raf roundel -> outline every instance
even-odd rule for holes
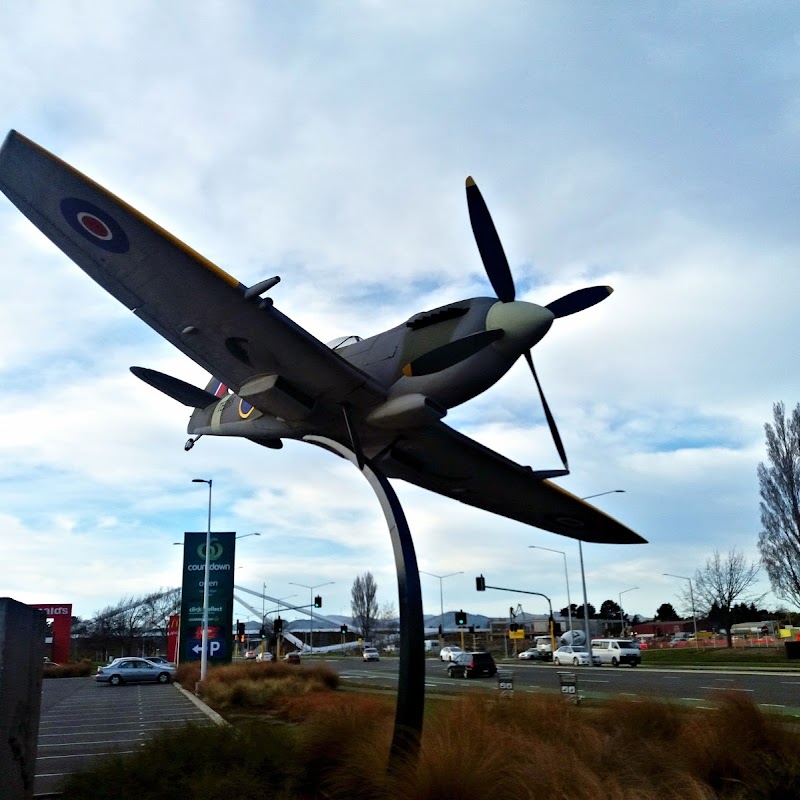
[[[104,210],[87,201],[76,198],[64,198],[60,204],[61,212],[68,224],[79,234],[84,238],[101,248],[114,253],[123,253],[129,250],[129,240],[119,223]]]

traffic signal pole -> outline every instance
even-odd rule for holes
[[[549,632],[551,640],[551,652],[555,653],[555,646],[554,623],[551,599],[543,593],[502,587],[486,585],[484,575],[476,576],[476,591],[483,591],[490,589],[517,593],[521,593],[543,597],[547,600],[549,608]],[[515,643],[515,652],[516,650],[516,641]]]

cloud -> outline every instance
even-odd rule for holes
[[[370,335],[447,301],[491,293],[470,230],[462,181],[473,173],[489,203],[523,299],[543,304],[584,285],[611,284],[616,292],[597,308],[558,321],[533,354],[574,470],[561,484],[579,496],[624,487],[625,491],[593,501],[651,540],[637,549],[586,545],[590,599],[596,605],[635,584],[625,603],[649,614],[675,590],[661,572],[691,574],[715,548],[741,547],[753,558],[758,524],[755,466],[763,457],[763,425],[777,399],[793,404],[792,344],[799,336],[794,300],[798,294],[796,25],[789,11],[683,3],[657,10],[572,9],[538,2],[489,13],[481,2],[308,4],[239,7],[212,3],[117,2],[112,10],[79,1],[59,8],[40,1],[0,11],[0,122],[30,136],[113,191],[248,285],[277,273],[283,280],[271,293],[280,309],[323,341],[348,333]],[[207,436],[185,454],[187,410],[133,378],[129,365],[150,366],[202,386],[208,377],[90,281],[7,203],[0,201],[0,337],[0,376],[5,391],[3,453],[4,550],[14,559],[6,591],[34,602],[52,591],[85,616],[125,595],[178,583],[180,532],[205,525],[204,496],[190,479],[213,475],[215,525],[264,535],[240,542],[241,578],[288,592],[288,583],[334,580],[325,601],[347,611],[351,579],[370,568],[387,600],[396,597],[392,549],[374,500],[352,466],[316,449],[289,444],[280,452]],[[444,581],[448,604],[501,615],[510,597],[474,594],[474,572],[567,602],[559,558],[526,549],[539,543],[566,551],[571,575],[578,575],[577,544],[399,484],[424,570],[465,573]],[[528,369],[519,363],[492,390],[448,414],[447,422],[510,457],[539,469],[558,463]],[[424,578],[426,610],[438,611],[438,580]]]

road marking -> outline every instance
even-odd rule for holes
[[[700,698],[683,697],[678,699],[682,700],[680,701],[693,702],[702,702],[702,699]]]
[[[761,703],[757,704],[761,707],[768,707],[783,708],[787,707],[783,704]]]
[[[734,691],[749,692],[751,693],[755,691],[754,689],[749,689],[733,687],[707,686],[700,686],[701,689],[711,691]]]

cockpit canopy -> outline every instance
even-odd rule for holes
[[[327,342],[326,345],[333,350],[336,350],[356,343],[362,341],[362,337],[355,335],[345,336],[339,337]]]

